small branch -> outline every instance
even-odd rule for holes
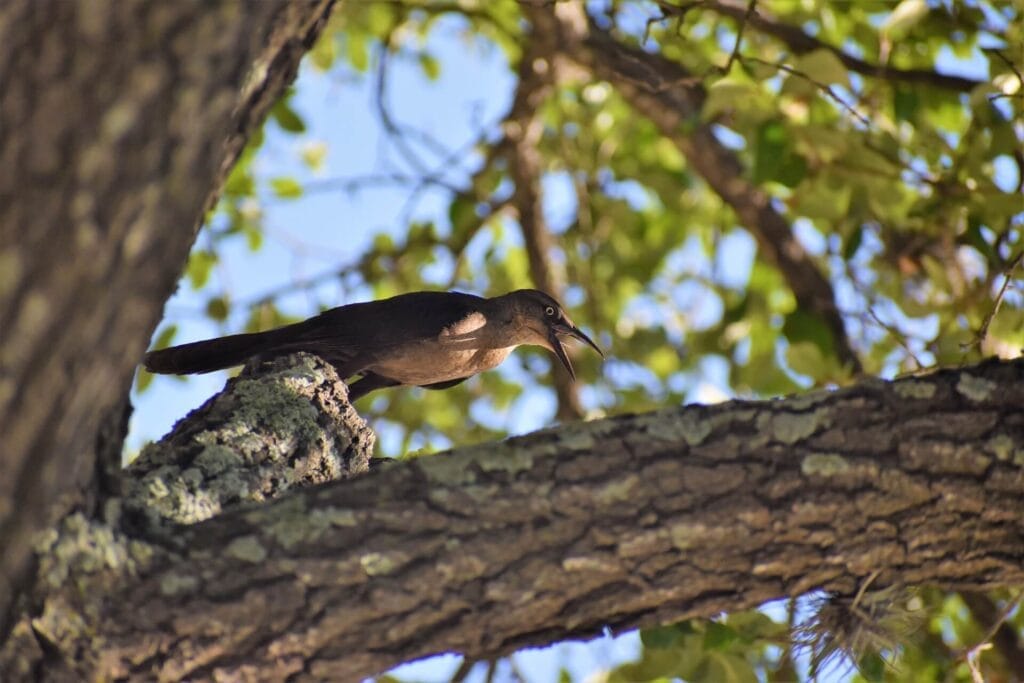
[[[414,128],[398,124],[391,115],[387,105],[387,90],[390,37],[390,33],[378,50],[378,67],[374,103],[383,126],[391,141],[402,155],[405,160],[416,172],[425,177],[431,175],[427,165],[407,141],[406,136],[415,136],[432,148],[435,154],[442,157],[451,154],[448,150],[428,136]]]
[[[919,69],[900,69],[871,63],[851,55],[832,45],[805,33],[798,27],[785,23],[770,15],[759,11],[749,17],[749,23],[754,29],[781,41],[798,55],[822,49],[833,53],[847,69],[860,74],[892,82],[918,83],[960,92],[968,92],[984,82],[968,78]],[[692,4],[719,14],[737,19],[747,16],[747,10],[742,3],[729,0],[703,0]],[[665,2],[658,2],[659,6],[665,14],[676,14],[686,10]]]
[[[463,657],[462,661],[450,679],[450,683],[463,683],[472,671],[478,662],[479,661],[468,657]]]
[[[1012,614],[1020,604],[1024,593],[1023,591],[1006,604],[1003,609],[993,620],[984,636],[975,645],[964,652],[963,656],[971,673],[973,683],[985,683],[985,679],[982,673],[980,665],[980,657],[987,650],[992,649],[994,640]],[[1004,656],[1008,654],[1015,655],[1019,658],[1021,653],[1014,637],[1014,646],[1010,652],[1003,651]],[[1015,662],[1007,660],[1012,670],[1013,664],[1020,664],[1019,660]]]
[[[803,72],[786,64],[767,61],[753,56],[743,56],[741,59],[765,65],[793,75],[808,81],[820,90],[857,120],[866,128],[871,129],[871,124],[870,120],[847,103],[827,84],[820,82]]]
[[[722,72],[727,74],[731,69],[733,64],[738,57],[742,41],[744,30],[750,18],[754,13],[756,8],[757,0],[749,0],[746,12],[738,24],[734,46],[725,66],[723,67]]]
[[[1007,266],[1004,272],[1004,280],[996,297],[991,311],[987,314],[982,323],[974,340],[961,346],[965,352],[973,348],[980,348],[986,339],[989,327],[992,321],[998,312],[1009,285],[1013,278],[1013,273],[1019,266],[1024,258],[1024,250],[1022,250]]]

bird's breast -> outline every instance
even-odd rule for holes
[[[471,376],[495,367],[505,360],[515,346],[495,348],[476,348],[471,344],[449,343],[439,340],[432,340],[404,346],[399,353],[385,354],[366,369],[406,385],[427,385]]]

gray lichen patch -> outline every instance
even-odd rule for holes
[[[847,473],[851,470],[851,465],[845,458],[838,454],[828,453],[814,453],[804,457],[801,463],[801,471],[804,475],[809,476],[815,475],[829,477]]]
[[[451,457],[446,454],[440,454],[434,457],[423,459],[416,463],[431,484],[444,486],[448,487],[474,483],[477,479],[477,475],[473,468],[467,466],[468,460],[463,457]],[[483,454],[489,450],[493,451],[494,445],[488,449],[477,447],[469,452]]]
[[[916,379],[908,379],[895,382],[893,385],[893,391],[899,396],[906,399],[921,400],[925,400],[933,398],[936,392],[936,387],[934,383],[928,381]]]
[[[976,402],[983,402],[990,399],[993,391],[998,387],[995,383],[987,379],[964,372],[960,376],[956,388],[959,393],[970,400]]]
[[[69,605],[58,599],[47,599],[44,604],[42,613],[31,621],[33,630],[40,634],[51,644],[57,644],[72,643],[88,635],[93,630],[80,612]]]
[[[712,430],[712,425],[702,416],[700,407],[688,407],[681,412],[674,410],[659,411],[648,416],[641,417],[638,424],[650,438],[660,441],[677,443],[682,438],[690,447],[702,444]]]
[[[199,585],[199,581],[195,575],[191,573],[185,574],[180,574],[176,572],[170,572],[162,575],[160,581],[160,591],[165,596],[172,596],[190,593],[194,591]]]
[[[224,552],[227,556],[255,564],[259,563],[266,559],[268,554],[266,549],[255,535],[247,535],[235,539],[227,546]]]
[[[721,530],[706,525],[698,522],[684,522],[673,524],[669,529],[669,536],[674,547],[679,550],[686,550],[708,542],[716,537],[722,537]]]
[[[192,524],[217,515],[228,508],[246,502],[259,502],[276,498],[292,488],[336,480],[367,469],[375,438],[371,430],[346,400],[347,390],[330,365],[310,354],[297,354],[261,364],[253,364],[227,383],[226,389],[181,421],[159,443],[148,446],[128,470],[125,508],[153,526],[165,523]]]
[[[483,472],[506,472],[512,476],[520,472],[532,469],[534,465],[534,459],[532,453],[525,449],[516,448],[508,444],[502,444],[497,447],[493,446],[483,450],[475,462]]]
[[[104,523],[88,519],[78,512],[67,517],[55,528],[50,530],[40,538],[36,548],[39,558],[38,579],[54,589],[60,587],[71,577],[83,578],[95,574],[110,572],[134,575],[147,565],[155,554],[153,548],[147,544],[127,537]]]
[[[280,377],[280,383],[261,381],[257,378],[240,380],[234,386],[233,392],[237,400],[231,427],[240,429],[246,434],[255,431],[268,431],[292,439],[304,441],[314,439],[320,428],[317,422],[317,412],[308,399],[295,392],[296,377]],[[289,387],[289,391],[282,391],[282,387]]]
[[[997,460],[1005,462],[1010,461],[1017,465],[1024,465],[1024,449],[1019,448],[1013,438],[1006,434],[997,434],[989,439],[986,445],[987,450],[995,456]]]
[[[595,573],[610,574],[623,574],[623,567],[614,557],[599,555],[591,555],[589,556],[574,556],[565,558],[562,562],[562,569],[567,572]]]
[[[816,432],[828,426],[831,413],[827,408],[820,408],[813,411],[804,413],[778,412],[764,412],[758,418],[758,427],[770,434],[774,441],[788,445],[792,445],[810,436]]]
[[[604,505],[612,505],[618,503],[627,502],[635,497],[638,489],[641,484],[640,478],[634,474],[629,474],[620,479],[611,481],[597,490],[595,496],[597,503]]]
[[[369,576],[378,576],[390,574],[396,571],[408,561],[408,557],[400,552],[388,553],[370,552],[360,556],[360,564],[364,572]]]

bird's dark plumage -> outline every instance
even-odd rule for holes
[[[482,371],[495,367],[519,344],[533,344],[548,347],[573,372],[558,335],[576,337],[601,352],[591,340],[570,322],[558,302],[538,290],[521,290],[489,299],[458,292],[415,292],[373,302],[351,304],[331,309],[304,321],[265,332],[234,335],[148,352],[144,366],[153,373],[174,374],[204,373],[241,364],[256,356],[270,357],[300,351],[316,354],[334,365],[342,379],[361,374],[363,378],[349,387],[352,401],[372,390],[389,386],[416,385],[434,389],[449,388]]]

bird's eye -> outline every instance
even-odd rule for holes
[[[549,317],[554,316],[555,312],[554,308],[548,305],[545,309],[545,315]]]

